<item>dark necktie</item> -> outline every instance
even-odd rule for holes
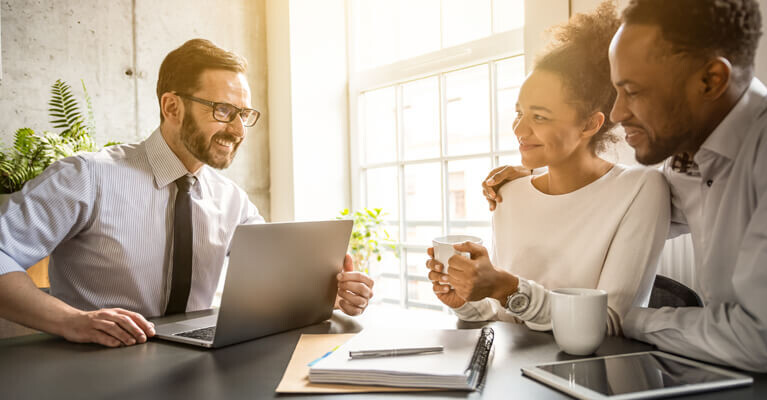
[[[175,181],[178,188],[175,204],[172,275],[171,282],[171,290],[165,314],[172,314],[185,312],[191,287],[192,267],[192,242],[193,238],[192,223],[191,200],[190,192],[196,178],[190,175],[185,175]]]

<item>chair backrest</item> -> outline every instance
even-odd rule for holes
[[[649,303],[649,308],[660,308],[665,306],[676,307],[702,307],[703,303],[701,299],[695,291],[681,283],[671,278],[661,275],[656,275],[653,287],[651,293]]]

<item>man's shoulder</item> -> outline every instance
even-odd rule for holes
[[[144,142],[139,143],[123,144],[119,144],[106,147],[97,152],[85,153],[80,154],[80,157],[89,163],[97,163],[101,164],[118,163],[125,161],[131,160],[137,157],[145,154],[144,147]]]

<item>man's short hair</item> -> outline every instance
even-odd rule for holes
[[[756,51],[761,32],[761,14],[756,0],[631,0],[621,16],[626,24],[645,24],[659,26],[663,39],[670,43],[673,53],[687,53],[693,56],[705,58],[720,56],[725,58],[734,66],[752,71]]]
[[[193,39],[167,54],[160,67],[156,91],[159,103],[163,94],[167,92],[174,92],[188,94],[195,92],[199,87],[199,79],[204,70],[211,69],[221,69],[241,73],[245,73],[247,69],[247,63],[245,59],[235,53],[222,49],[210,41],[203,39]],[[160,117],[162,122],[164,118],[161,110]]]

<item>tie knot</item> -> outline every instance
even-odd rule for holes
[[[187,174],[179,178],[175,181],[179,191],[189,193],[196,180],[196,177]]]

